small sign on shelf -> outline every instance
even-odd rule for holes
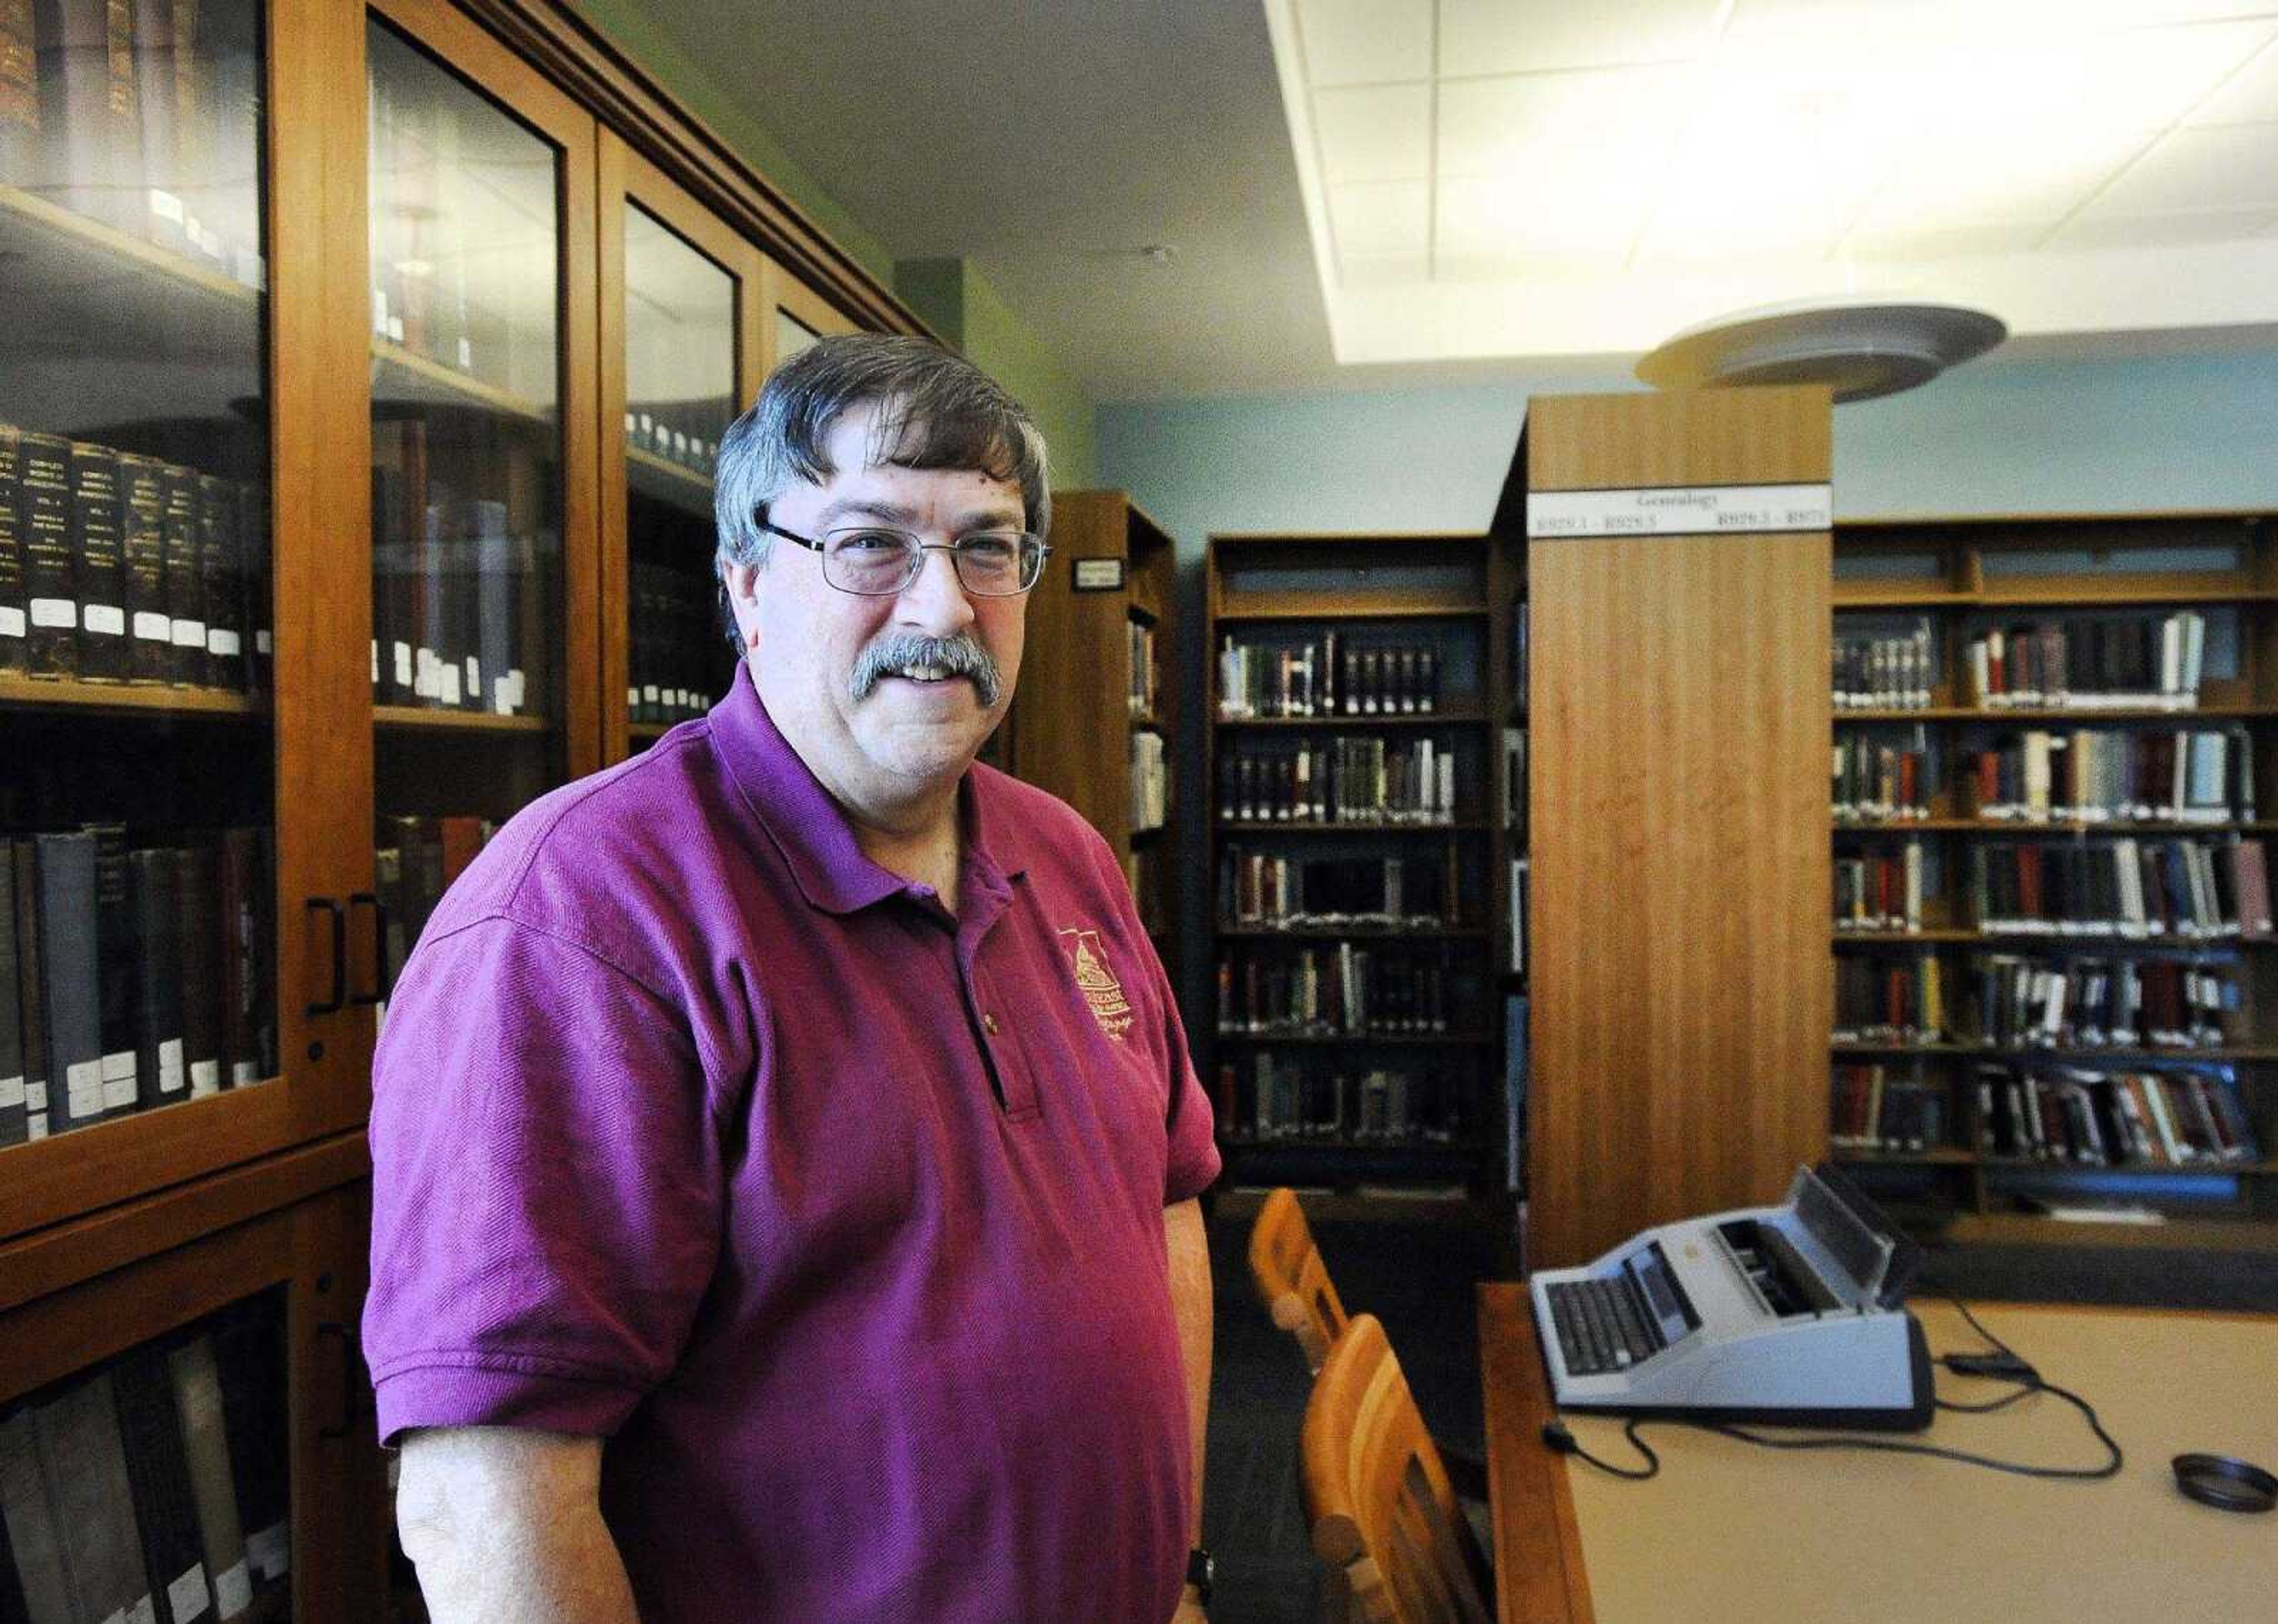
[[[1074,590],[1082,592],[1121,591],[1125,583],[1125,561],[1117,558],[1076,559],[1074,563]]]

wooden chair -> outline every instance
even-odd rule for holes
[[[1318,1374],[1332,1344],[1346,1326],[1347,1317],[1294,1192],[1286,1186],[1274,1188],[1268,1195],[1255,1223],[1250,1242],[1250,1262],[1254,1283],[1276,1326],[1296,1336],[1310,1374]]]
[[[1493,1618],[1493,1578],[1380,1323],[1371,1315],[1354,1317],[1333,1346],[1315,1383],[1303,1422],[1300,1452],[1301,1483],[1315,1550],[1329,1568],[1323,1617],[1337,1624],[1489,1624]]]

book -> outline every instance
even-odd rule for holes
[[[179,685],[202,685],[209,681],[203,587],[199,560],[201,477],[194,469],[172,462],[161,465],[164,498],[161,551],[169,649],[166,679]],[[189,0],[178,0],[177,16]]]
[[[199,591],[205,635],[204,660],[199,661],[195,651],[186,651],[185,670],[198,670],[197,682],[241,692],[248,688],[248,662],[250,654],[243,614],[243,583],[239,528],[241,522],[236,486],[217,477],[200,476],[197,482],[196,528]]]
[[[21,972],[18,951],[12,842],[0,836],[0,1147],[25,1141],[28,1136],[24,1033],[20,1016],[19,985]]]
[[[63,208],[138,236],[142,233],[141,132],[130,0],[34,0],[40,95],[41,159],[34,190]]]
[[[178,884],[182,1024],[186,1071],[193,1100],[220,1092],[226,1082],[220,950],[222,933],[217,853],[210,845],[195,844],[179,850],[175,865]]]
[[[138,1109],[134,922],[129,879],[129,847],[124,824],[90,822],[80,828],[95,841],[96,929],[103,1105],[105,1116],[126,1115]]]
[[[0,422],[0,672],[25,672],[28,665],[27,644],[28,629],[21,507],[21,431],[10,424]],[[0,0],[0,100],[4,102],[8,7],[25,4],[28,27],[27,0]]]
[[[212,935],[220,972],[223,1059],[229,1086],[242,1086],[278,1074],[271,841],[267,828],[241,826],[226,829],[221,837],[216,876],[218,904]]]
[[[0,1421],[0,1521],[4,1521],[26,1615],[34,1624],[78,1624],[81,1615],[65,1558],[63,1542],[44,1480],[33,1407],[20,1406]]]
[[[205,1566],[213,1582],[217,1617],[224,1621],[242,1614],[251,1604],[252,1585],[231,1460],[222,1391],[211,1337],[202,1333],[171,1349],[165,1356],[176,1407],[178,1427],[190,1479]]]
[[[78,675],[89,682],[124,682],[129,671],[124,558],[121,549],[118,453],[92,442],[73,441],[69,452],[72,540],[77,577],[80,625]]]
[[[283,1578],[290,1567],[288,1445],[284,1412],[289,1383],[279,1318],[256,1301],[238,1305],[217,1317],[212,1332],[215,1363],[219,1382],[233,1480],[249,1567],[256,1581],[266,1582]]]
[[[78,576],[73,541],[70,443],[61,438],[27,431],[19,435],[19,528],[24,563],[27,621],[26,669],[34,677],[70,677],[79,674],[78,630],[80,623]]]
[[[23,1057],[27,1140],[46,1138],[51,1130],[49,1051],[45,1035],[44,974],[38,922],[39,884],[34,842],[27,839],[5,842],[12,847],[11,864],[15,911],[13,922],[18,966],[17,1001]]]
[[[150,1594],[117,1414],[111,1378],[107,1369],[76,1380],[34,1410],[34,1437],[67,1573],[82,1617],[92,1621],[152,1619]]]
[[[210,1583],[205,1565],[195,1500],[164,1348],[148,1342],[116,1360],[111,1368],[112,1388],[150,1595],[158,1601],[157,1618],[163,1624],[197,1624],[214,1616]]]
[[[128,635],[126,677],[136,683],[157,684],[170,681],[172,667],[172,629],[167,607],[164,465],[157,459],[123,452],[118,457],[118,500],[124,608]]]
[[[180,886],[174,852],[161,847],[133,850],[128,859],[134,938],[135,1002],[138,1106],[148,1109],[188,1098],[181,994]]]
[[[91,835],[53,833],[32,836],[38,881],[35,910],[40,946],[42,1015],[51,1102],[50,1128],[58,1132],[90,1125],[106,1115],[103,1071],[101,982],[97,938],[98,911],[96,840]]]

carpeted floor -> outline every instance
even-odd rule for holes
[[[1294,1343],[1268,1321],[1250,1285],[1246,1258],[1248,1221],[1217,1218],[1211,1224],[1218,1315],[1205,1497],[1205,1540],[1218,1559],[1220,1577],[1212,1624],[1299,1624],[1318,1618],[1319,1570],[1311,1551],[1296,1486],[1296,1448],[1310,1383]],[[1486,1239],[1438,1226],[1326,1223],[1314,1226],[1327,1266],[1349,1311],[1374,1313],[1382,1320],[1433,1436],[1474,1452],[1483,1448],[1472,1285],[1494,1268]],[[1949,1292],[1978,1300],[2278,1310],[2278,1260],[2267,1254],[2094,1250],[2040,1246],[1983,1246],[1932,1252],[1917,1292]]]

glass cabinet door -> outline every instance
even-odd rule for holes
[[[856,332],[858,324],[801,281],[787,268],[769,259],[765,265],[766,303],[765,329],[768,347],[762,361],[769,371],[824,336]]]
[[[622,541],[612,532],[608,552],[623,561],[623,712],[632,747],[645,745],[675,722],[704,713],[727,690],[736,668],[735,652],[721,625],[712,480],[721,437],[756,384],[757,253],[652,166],[603,136],[604,209],[617,210],[622,268],[605,297],[603,344],[614,364],[605,369],[605,410],[623,424]]]
[[[279,1021],[276,747],[271,658],[271,385],[264,231],[264,17],[257,0],[163,0],[134,4],[0,0],[0,1235],[275,1147],[287,1133]]]
[[[440,895],[499,824],[542,791],[596,764],[592,653],[590,492],[569,474],[592,444],[591,388],[571,364],[582,300],[590,342],[591,275],[565,275],[565,267],[592,262],[592,124],[530,70],[448,7],[390,4],[367,26],[371,425],[372,635],[371,661],[375,737],[377,889],[386,910],[388,972],[399,969]]]

